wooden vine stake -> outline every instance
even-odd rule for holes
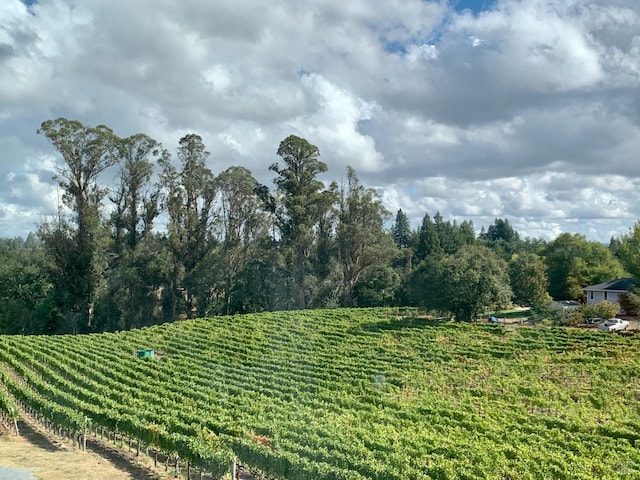
[[[20,436],[18,425],[17,421],[19,417],[19,414],[18,409],[14,406],[12,406],[8,408],[9,419],[10,418],[11,419],[16,433],[16,436]]]
[[[84,426],[82,438],[82,451],[86,452],[87,438],[87,432],[89,419],[86,415],[84,418]]]

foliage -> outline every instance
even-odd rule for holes
[[[620,306],[618,303],[614,303],[607,301],[604,301],[592,304],[586,304],[581,307],[580,312],[583,319],[592,319],[597,318],[606,319],[615,317],[620,312]]]
[[[541,238],[521,238],[519,233],[511,225],[508,219],[495,218],[494,224],[490,225],[487,231],[482,227],[478,240],[484,245],[492,249],[502,258],[510,263],[512,259],[518,256],[523,255],[527,256],[531,254],[539,255],[542,248],[546,245],[546,241]]]
[[[428,213],[425,213],[422,223],[417,235],[417,240],[415,250],[415,263],[418,264],[431,255],[436,255],[442,252],[439,239],[432,220]]]
[[[239,280],[241,273],[255,255],[259,242],[268,235],[268,229],[271,224],[265,212],[261,211],[259,199],[255,192],[259,183],[245,167],[230,167],[219,175],[216,179],[218,194],[218,202],[215,227],[218,235],[219,247],[215,253],[215,264],[220,266],[211,271],[219,273],[209,281],[223,298],[212,301],[213,312],[224,314],[231,314],[234,301],[232,294],[234,286]]]
[[[37,132],[45,136],[61,155],[65,165],[57,169],[59,184],[63,191],[63,200],[67,206],[73,210],[77,226],[81,230],[89,227],[89,223],[95,219],[100,202],[106,194],[106,190],[99,187],[98,178],[100,174],[118,162],[116,138],[111,129],[103,125],[92,127],[86,126],[79,122],[62,118],[43,122]]]
[[[583,320],[582,315],[578,309],[574,307],[569,308],[554,302],[541,304],[535,306],[530,309],[530,313],[529,322],[533,325],[556,326],[578,326]]]
[[[67,222],[60,213],[56,223],[43,223],[38,232],[49,261],[49,271],[54,287],[53,297],[60,314],[61,330],[70,332],[85,331],[92,327],[95,298],[103,284],[103,272],[105,268],[104,245],[106,234],[101,221],[101,203],[107,193],[107,189],[101,187],[98,180],[100,175],[118,162],[117,147],[117,138],[107,126],[89,127],[77,121],[59,118],[43,122],[38,132],[46,137],[61,155],[64,163],[58,170],[59,185],[63,192],[62,201],[72,212],[72,220]]]
[[[170,318],[176,318],[179,311],[183,311],[189,317],[196,315],[203,315],[209,302],[210,291],[201,279],[206,263],[209,259],[215,245],[212,229],[216,185],[214,175],[206,165],[206,159],[210,156],[199,135],[189,134],[180,139],[177,156],[181,169],[177,170],[173,165],[169,156],[164,156],[159,160],[162,168],[161,183],[163,190],[163,205],[169,217],[167,228],[168,247],[173,258],[173,270],[167,280]]]
[[[166,321],[166,317],[163,313],[163,287],[174,270],[173,259],[167,246],[166,238],[159,234],[148,233],[138,241],[133,249],[128,249],[119,256],[113,267],[104,273],[109,290],[101,298],[96,308],[96,328],[102,331],[109,331],[136,328]]]
[[[373,190],[364,188],[359,182],[354,170],[348,166],[347,173],[347,186],[341,193],[337,239],[338,250],[343,272],[343,306],[353,306],[353,291],[365,271],[378,265],[387,264],[393,255],[395,246],[390,235],[384,231],[383,224],[390,214],[382,205],[381,197]]]
[[[40,131],[61,155],[57,178],[63,199],[57,215],[45,220],[27,241],[6,240],[15,249],[5,255],[0,244],[0,331],[15,333],[89,332],[126,329],[203,315],[359,305],[424,305],[469,320],[477,309],[509,302],[504,281],[508,272],[514,302],[542,307],[549,299],[544,285],[556,296],[581,296],[584,284],[610,280],[623,272],[611,251],[619,252],[633,271],[633,234],[607,248],[578,236],[565,235],[548,244],[540,239],[521,239],[507,219],[498,219],[476,239],[473,223],[424,214],[420,228],[412,232],[406,213],[399,209],[392,225],[379,193],[360,184],[355,171],[349,167],[344,185],[325,185],[318,176],[328,170],[316,146],[294,134],[281,141],[277,153],[282,161],[269,166],[276,175],[273,192],[259,184],[247,168],[233,166],[215,176],[210,168],[211,158],[199,134],[188,134],[179,140],[175,157],[155,140],[142,133],[119,139],[107,126],[89,127],[79,122],[60,118],[44,122]],[[116,181],[112,191],[106,186],[113,177]],[[479,258],[467,257],[470,250]],[[495,262],[496,255],[507,262]]]
[[[417,264],[424,260],[431,255],[438,255],[442,253],[449,254],[455,253],[459,249],[466,245],[473,245],[475,242],[475,234],[473,224],[471,221],[466,220],[459,224],[455,221],[445,221],[438,211],[432,221],[428,213],[425,214],[420,228],[417,233],[415,252],[415,263]]]
[[[333,181],[328,189],[324,191],[319,199],[319,216],[315,234],[315,240],[308,262],[309,268],[306,274],[307,293],[309,300],[308,305],[314,308],[323,307],[334,307],[340,304],[342,293],[341,287],[342,283],[342,274],[339,256],[337,232],[339,217],[339,193],[337,184]],[[315,288],[311,289],[308,284],[314,283]]]
[[[609,243],[608,247],[614,256],[614,257],[619,258],[618,252],[622,244],[622,240],[619,238],[612,236]],[[623,265],[625,264],[624,260],[623,262],[622,261]],[[626,265],[625,268],[627,268]]]
[[[449,221],[445,221],[440,212],[436,212],[433,221],[434,228],[441,250],[446,254],[452,254],[458,249],[458,239],[456,233],[457,227],[457,223]]]
[[[640,280],[640,221],[637,221],[634,226],[627,235],[625,235],[617,242],[612,239],[610,250],[615,252],[616,257],[619,258],[625,269],[632,274],[635,278]]]
[[[282,238],[293,250],[291,270],[295,279],[298,293],[297,307],[303,310],[306,306],[305,288],[306,268],[305,264],[312,249],[314,228],[323,214],[323,207],[327,204],[325,197],[334,195],[332,190],[322,192],[323,184],[316,177],[327,170],[326,164],[319,160],[320,153],[318,148],[302,138],[291,134],[280,143],[277,153],[285,163],[283,168],[276,162],[268,168],[278,174],[274,181],[278,191],[282,195],[281,202],[276,211],[278,223]]]
[[[631,479],[640,476],[639,412],[635,405],[640,383],[640,344],[637,337],[609,335],[590,330],[471,325],[400,316],[397,308],[284,312],[187,321],[115,334],[80,336],[0,336],[0,381],[14,398],[38,412],[46,421],[78,431],[88,424],[124,433],[152,448],[172,453],[222,477],[233,459],[267,477],[297,479],[516,478],[617,478],[622,468]],[[154,361],[136,359],[135,350],[144,346],[166,354]]]
[[[547,292],[548,284],[545,265],[542,258],[532,253],[526,253],[519,255],[514,255],[509,263],[509,272],[510,284],[513,294],[513,299],[514,303],[526,306],[534,306],[543,305],[550,302],[551,298]]]
[[[454,255],[431,256],[420,266],[416,275],[416,285],[425,307],[451,312],[460,321],[470,321],[476,319],[483,310],[504,307],[509,303],[512,294],[509,284],[506,265],[495,253],[486,247],[472,245],[463,247]]]
[[[623,293],[619,296],[619,300],[620,306],[627,314],[632,315],[637,315],[640,311],[640,286],[632,286],[628,291]]]
[[[489,226],[483,239],[490,241],[503,241],[509,243],[514,242],[519,240],[518,232],[515,231],[511,225],[508,219],[496,218],[493,224]]]
[[[115,191],[109,197],[114,206],[109,222],[111,232],[110,255],[108,268],[104,273],[107,294],[100,296],[96,310],[96,327],[100,330],[127,329],[155,323],[161,320],[157,307],[157,299],[154,294],[162,283],[162,279],[153,273],[154,257],[161,254],[154,253],[151,246],[160,247],[153,235],[154,221],[160,213],[159,198],[160,194],[158,186],[152,186],[151,181],[154,171],[154,161],[169,154],[155,141],[142,133],[118,141],[118,154],[120,158],[120,169],[119,182]]]
[[[400,208],[396,214],[395,221],[392,230],[392,235],[397,247],[402,249],[412,247],[412,237],[410,224],[407,216]]]
[[[583,294],[582,288],[587,285],[595,284],[622,277],[625,272],[619,261],[613,257],[609,249],[602,243],[587,241],[584,235],[563,233],[544,247],[541,252],[547,266],[547,274],[549,281],[549,294],[556,299],[580,299]]]
[[[47,333],[47,327],[43,319],[41,311],[47,307],[46,299],[52,287],[45,274],[44,267],[45,261],[43,249],[40,244],[17,239],[0,239],[0,332],[14,334],[37,333]]]
[[[159,193],[157,188],[151,188],[150,183],[154,170],[154,161],[168,155],[155,140],[143,134],[138,134],[118,141],[117,145],[121,166],[118,186],[113,195],[109,197],[115,207],[110,219],[115,253],[121,253],[125,248],[134,249],[137,243],[152,231],[154,221],[160,212],[158,202]]]
[[[464,220],[459,225],[455,234],[457,238],[457,243],[459,247],[466,245],[470,245],[475,244],[476,239],[475,234],[474,226],[472,221],[468,220]]]
[[[259,244],[255,254],[251,256],[238,274],[237,280],[232,287],[230,295],[231,303],[229,309],[233,312],[243,313],[293,309],[296,305],[295,301],[297,292],[294,280],[291,276],[281,250],[277,246],[275,241],[269,238],[259,239]]]
[[[360,280],[354,288],[354,301],[355,305],[362,307],[389,306],[394,304],[397,291],[400,286],[400,277],[396,271],[389,266],[379,263],[367,269]]]

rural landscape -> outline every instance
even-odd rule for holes
[[[640,2],[636,0],[215,0],[0,0],[0,480],[640,480]]]
[[[636,317],[640,296],[634,282],[640,272],[640,225],[607,245],[566,233],[551,241],[520,237],[507,219],[498,218],[477,234],[472,222],[449,221],[426,213],[419,228],[412,228],[401,209],[394,216],[385,210],[376,191],[361,186],[354,170],[348,170],[346,184],[325,186],[316,176],[327,169],[316,147],[301,137],[289,136],[279,144],[273,189],[256,181],[247,170],[236,166],[216,176],[205,166],[206,150],[197,134],[181,139],[176,166],[168,152],[144,134],[122,139],[108,129],[61,118],[43,123],[39,132],[47,137],[65,161],[59,169],[61,204],[57,218],[44,220],[35,235],[1,241],[0,406],[6,434],[19,434],[18,422],[53,438],[66,438],[80,456],[91,443],[151,460],[159,475],[202,479],[239,478],[323,479],[615,478],[640,476],[640,367]],[[604,321],[622,313],[621,331],[604,331]],[[121,183],[113,190],[99,182],[110,168]],[[627,287],[622,291],[607,287],[616,278]],[[166,229],[153,224],[164,217]]]

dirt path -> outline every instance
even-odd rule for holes
[[[87,442],[87,451],[83,452],[74,448],[73,444],[61,440],[45,432],[39,431],[30,424],[21,419],[19,423],[20,437],[0,427],[0,465],[13,468],[29,469],[34,477],[40,480],[67,480],[71,479],[84,480],[161,480],[174,477],[153,471],[141,464],[136,463],[135,456],[92,440]]]

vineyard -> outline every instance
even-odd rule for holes
[[[11,418],[19,404],[49,428],[65,429],[81,435],[124,435],[140,448],[156,449],[213,478],[227,476],[234,461],[271,477],[291,479],[357,479],[396,480],[438,478],[542,479],[640,478],[640,336],[626,336],[579,329],[515,327],[504,325],[442,323],[419,318],[402,318],[385,309],[284,312],[193,320],[110,334],[67,336],[0,337],[0,408]],[[139,349],[154,350],[154,358],[137,358]]]

